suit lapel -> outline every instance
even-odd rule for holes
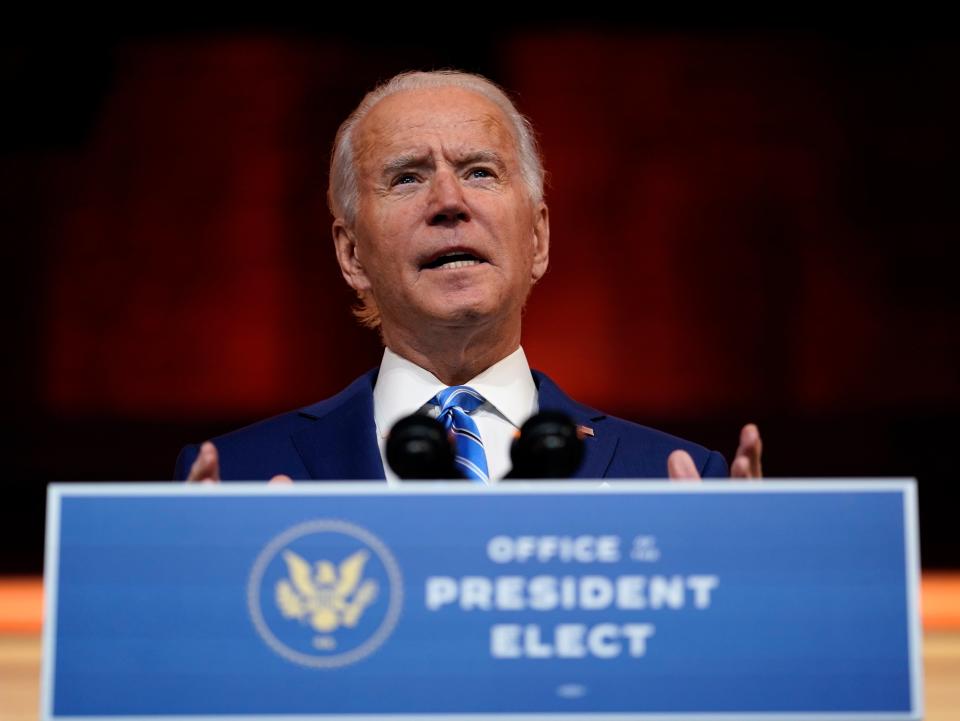
[[[607,415],[596,410],[575,402],[560,390],[558,386],[546,375],[538,371],[532,371],[538,390],[538,402],[540,410],[553,410],[562,412],[569,416],[576,424],[593,430],[594,435],[584,437],[584,458],[580,468],[572,477],[583,479],[604,478],[620,439],[603,422]]]
[[[379,449],[373,412],[373,387],[378,371],[373,370],[358,379],[335,397],[300,411],[301,415],[315,420],[308,429],[292,434],[291,438],[311,478],[329,480],[385,480],[385,475]]]
[[[378,442],[373,412],[373,388],[377,373],[377,368],[361,377],[333,398],[303,409],[300,414],[314,421],[309,428],[292,434],[291,438],[311,478],[329,480],[385,480],[385,475]],[[539,410],[554,410],[566,413],[576,424],[592,429],[595,435],[584,437],[584,460],[574,478],[589,479],[604,478],[620,439],[603,422],[607,415],[571,400],[546,374],[532,371],[538,390]]]

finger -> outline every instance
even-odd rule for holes
[[[186,480],[187,483],[201,482],[205,473],[205,460],[201,451],[195,459],[191,467]]]
[[[191,467],[187,482],[207,482],[216,483],[220,481],[218,453],[213,443],[207,441],[202,444],[197,457]]]
[[[740,444],[737,450],[734,466],[743,466],[737,461],[742,457],[746,459],[747,468],[743,471],[732,475],[743,478],[762,478],[761,458],[762,452],[762,440],[757,426],[751,423],[744,426],[740,435]]]
[[[293,483],[292,479],[288,475],[282,474],[277,474],[270,479],[269,484],[273,484],[284,485]]]
[[[219,480],[218,475],[218,462],[216,450],[212,443],[206,441],[201,447],[188,475],[187,482],[216,482]]]
[[[675,450],[668,458],[667,467],[669,479],[676,481],[699,481],[700,477],[695,464],[691,456],[686,451],[680,450]]]
[[[750,470],[750,464],[749,459],[744,455],[736,457],[731,465],[731,478],[744,480],[750,478],[749,474]]]

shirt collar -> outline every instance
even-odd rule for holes
[[[430,372],[385,348],[373,395],[375,423],[379,432],[383,437],[398,420],[418,411],[446,386]],[[515,351],[465,383],[482,395],[493,409],[518,429],[537,409],[537,389],[521,346]]]

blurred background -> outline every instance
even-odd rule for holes
[[[322,24],[138,27],[63,36],[5,37],[0,57],[0,237],[5,271],[4,434],[7,444],[0,573],[40,573],[47,481],[169,480],[180,446],[325,398],[380,361],[380,341],[351,318],[352,298],[335,264],[324,196],[330,143],[340,122],[375,83],[405,69],[455,67],[482,73],[507,87],[539,132],[548,170],[553,249],[550,270],[529,301],[523,344],[532,366],[548,372],[576,399],[733,455],[742,423],[758,422],[765,441],[764,469],[769,476],[916,476],[920,482],[922,553],[925,568],[959,567],[951,491],[960,402],[960,297],[955,289],[958,255],[959,46],[953,39],[891,30],[881,35],[603,23],[519,23],[486,25],[482,33],[329,31]]]

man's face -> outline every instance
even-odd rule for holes
[[[387,341],[395,330],[415,335],[427,328],[471,325],[514,322],[518,334],[520,313],[531,286],[546,271],[549,234],[546,205],[533,205],[521,176],[517,145],[508,120],[494,103],[471,91],[452,87],[404,91],[383,99],[357,127],[353,141],[360,188],[356,221],[351,229],[338,220],[334,227],[340,263],[349,284],[356,289],[371,292],[379,307]]]

